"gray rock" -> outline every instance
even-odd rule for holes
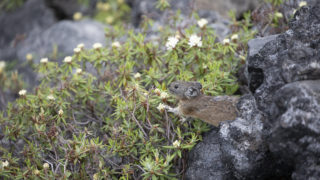
[[[264,47],[265,44],[276,39],[279,36],[277,35],[270,35],[272,36],[263,37],[259,37],[251,40],[250,39],[248,43],[249,49],[248,56],[254,56],[258,54],[260,50]]]
[[[274,100],[271,110],[273,112],[272,116],[271,136],[269,140],[270,151],[279,158],[283,160],[295,170],[292,175],[292,179],[319,179],[320,175],[320,116],[320,80],[308,80],[306,81],[299,81],[287,84],[281,88],[275,93]]]
[[[21,7],[11,12],[5,12],[0,14],[0,59],[11,60],[15,58],[15,47],[22,41],[27,38],[30,32],[38,33],[49,27],[55,23],[56,21],[53,11],[46,6],[43,0],[29,0]]]
[[[21,7],[12,12],[7,12],[0,14],[0,47],[4,47],[7,46],[14,41],[17,36],[26,36],[32,31],[37,31],[39,32],[49,27],[56,22],[53,12],[48,8],[46,6],[43,0],[29,0]]]
[[[203,142],[200,142],[189,154],[188,163],[188,168],[186,172],[186,179],[262,179],[268,177],[272,174],[274,164],[271,163],[272,159],[268,157],[266,151],[268,146],[264,140],[265,138],[264,126],[263,122],[265,117],[262,112],[257,109],[256,103],[254,97],[251,95],[246,95],[240,98],[238,105],[239,113],[239,117],[232,121],[222,123],[219,130],[215,129],[204,135]]]
[[[265,153],[267,145],[264,141],[264,123],[263,125],[264,118],[263,113],[257,109],[256,103],[254,97],[251,95],[246,95],[241,97],[237,106],[239,113],[238,117],[234,121],[226,122],[222,123],[219,132],[222,141],[220,142],[221,146],[221,150],[225,160],[225,162],[232,171],[233,175],[238,179],[261,179],[269,173],[264,169],[258,169],[265,166],[269,163]]]
[[[208,0],[195,0],[195,3],[198,9],[211,10],[215,11],[221,14],[224,18],[228,18],[229,17],[228,14],[231,10],[235,12],[236,13],[236,17],[241,17],[241,15],[245,12],[254,10],[258,5],[259,3],[259,1],[255,0],[214,0],[216,1]]]
[[[17,52],[17,56],[19,60],[24,61],[26,53],[31,53],[35,58],[36,62],[39,62],[40,58],[49,56],[52,52],[55,46],[57,47],[59,56],[58,59],[61,60],[64,56],[68,55],[73,54],[73,49],[80,43],[84,43],[86,48],[92,48],[92,45],[97,42],[105,44],[104,30],[105,26],[100,23],[90,20],[84,20],[80,21],[62,21],[54,25],[48,29],[40,33],[34,33],[29,36],[26,40],[19,44]]]
[[[246,65],[246,78],[252,95],[246,95],[241,98],[238,107],[240,116],[233,121],[222,123],[218,134],[209,134],[204,137],[203,147],[197,147],[192,154],[203,153],[199,149],[209,148],[207,144],[212,142],[217,148],[209,154],[198,156],[190,155],[188,173],[203,169],[196,174],[203,174],[209,177],[208,172],[212,166],[206,168],[205,164],[215,163],[212,158],[218,154],[222,155],[216,161],[221,160],[225,163],[220,172],[229,172],[234,179],[320,179],[320,88],[320,3],[312,7],[303,7],[298,10],[289,24],[290,28],[285,33],[269,37],[252,40],[249,44],[249,54]]]
[[[254,46],[251,46],[249,52],[258,52],[247,57],[247,70],[248,72],[247,77],[250,89],[253,92],[258,104],[261,109],[270,110],[270,106],[272,102],[272,97],[277,90],[287,83],[301,80],[316,79],[320,77],[319,53],[320,45],[316,42],[320,42],[319,36],[320,32],[320,20],[313,14],[317,14],[319,10],[319,6],[315,5],[310,12],[308,7],[304,7],[297,11],[294,18],[290,23],[290,28],[287,32],[277,36],[276,40],[271,41],[266,44],[263,49],[253,50]]]
[[[205,135],[203,141],[199,143],[193,148],[189,154],[188,160],[189,164],[188,165],[188,169],[186,170],[185,179],[190,180],[221,180],[231,178],[231,174],[226,166],[223,161],[222,156],[221,146],[218,132],[219,133],[217,128],[213,129]]]
[[[287,170],[292,179],[320,179],[319,167],[320,163],[319,159],[320,146],[319,131],[320,127],[319,110],[319,89],[320,69],[320,20],[319,16],[320,12],[320,5],[319,3],[312,7],[309,6],[300,8],[289,23],[290,29],[286,32],[280,35],[274,40],[266,43],[262,49],[252,50],[259,53],[251,53],[247,58],[248,78],[250,89],[254,95],[259,109],[265,113],[267,117],[264,124],[271,128],[269,131],[270,136],[267,140],[272,157],[275,157],[275,163],[281,163]],[[252,45],[251,48],[256,48]]]

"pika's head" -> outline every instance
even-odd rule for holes
[[[199,82],[191,81],[193,82],[175,81],[170,84],[168,88],[170,93],[174,95],[175,96],[179,99],[191,99],[196,97],[200,95],[201,93],[202,86]]]

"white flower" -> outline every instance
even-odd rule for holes
[[[171,49],[175,48],[176,45],[179,41],[180,40],[176,37],[175,37],[172,36],[168,38],[168,42],[167,40],[165,47],[166,45],[167,50],[173,50]]]
[[[37,169],[33,170],[33,172],[35,175],[39,175],[40,173],[41,172]]]
[[[73,19],[77,21],[78,20],[82,19],[82,13],[81,12],[77,12],[73,14]]]
[[[299,3],[299,7],[306,6],[307,4],[307,2],[306,1],[302,1]]]
[[[29,52],[26,56],[26,60],[29,61],[31,61],[33,59],[33,55],[30,53]]]
[[[99,178],[99,174],[97,173],[96,172],[93,176],[93,180],[98,180]]]
[[[165,99],[169,97],[168,93],[164,92],[160,92],[162,93],[160,95],[161,99]]]
[[[85,45],[82,43],[81,43],[77,45],[77,48],[83,49]]]
[[[246,57],[242,55],[239,56],[241,60],[246,60]]]
[[[181,144],[179,144],[181,143],[177,140],[173,142],[173,146],[176,148],[179,148]]]
[[[181,38],[180,33],[179,31],[176,31],[175,36],[175,38],[180,39]]]
[[[49,168],[49,164],[48,163],[44,163],[43,166],[44,169],[48,169]]]
[[[0,61],[0,72],[1,74],[4,69],[6,65],[5,61]]]
[[[192,47],[196,46],[201,47],[202,45],[201,37],[200,37],[195,34],[194,34],[190,36],[188,44],[191,48]]]
[[[202,64],[202,68],[205,69],[209,68],[208,67],[206,64]]]
[[[113,23],[114,19],[112,16],[109,16],[105,18],[105,21],[109,24]]]
[[[78,68],[77,67],[76,72],[77,74],[81,74],[82,73],[82,69]]]
[[[238,34],[235,34],[231,36],[231,40],[235,42],[237,41],[239,37]]]
[[[61,108],[58,112],[59,115],[62,116],[64,112],[63,111]]]
[[[101,48],[102,48],[102,44],[100,43],[94,43],[93,46],[93,48],[97,50]]]
[[[48,58],[41,58],[40,63],[46,64],[47,62],[48,64]]]
[[[157,94],[160,95],[161,94],[161,90],[157,88],[153,91]]]
[[[200,28],[202,28],[208,24],[208,21],[206,19],[203,18],[199,20],[198,19],[197,23]]]
[[[2,163],[2,167],[8,167],[9,166],[9,162],[7,160],[3,162]]]
[[[21,90],[17,93],[21,96],[25,96],[27,92],[27,90],[23,89]]]
[[[67,63],[71,63],[72,61],[72,57],[71,56],[67,56],[64,58],[64,62]]]
[[[48,95],[47,98],[49,100],[55,100],[55,97],[52,95]]]
[[[160,103],[157,108],[160,112],[163,112],[164,111],[166,106],[164,104]]]
[[[77,48],[79,47],[75,48],[74,49],[73,51],[75,51],[73,52],[77,54],[81,52],[81,48]]]
[[[275,17],[279,18],[283,18],[283,14],[280,12],[275,12]]]
[[[108,3],[98,2],[96,6],[97,8],[98,9],[104,11],[108,11],[110,8],[111,7]]]
[[[224,39],[223,42],[224,45],[229,45],[230,43],[230,39]]]
[[[117,41],[114,42],[113,41],[111,46],[116,48],[120,48],[121,46],[121,44]]]
[[[140,79],[141,75],[140,73],[136,73],[134,76],[134,78],[138,79],[139,77]]]

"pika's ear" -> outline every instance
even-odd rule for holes
[[[202,88],[202,87],[201,83],[197,82],[194,82],[194,83],[193,87],[194,85],[197,89],[201,90]]]
[[[200,95],[200,89],[193,87],[189,87],[185,92],[184,94],[186,98],[187,97],[189,99],[191,99]]]

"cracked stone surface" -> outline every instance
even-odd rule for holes
[[[220,172],[227,172],[234,179],[316,179],[320,179],[320,62],[320,4],[316,2],[315,6],[304,6],[297,11],[289,24],[289,29],[285,33],[251,40],[249,44],[249,53],[244,73],[250,94],[242,96],[238,105],[239,115],[234,121],[222,123],[218,134],[206,134],[204,138],[205,149],[212,142],[218,148],[205,156],[197,156],[197,160],[189,158],[189,169],[195,165],[193,162],[206,161],[201,164],[216,163],[220,158],[225,164]],[[204,167],[195,167],[207,171],[211,170]],[[218,154],[222,155],[213,159],[210,155],[215,156]],[[198,152],[190,152],[195,154]]]

